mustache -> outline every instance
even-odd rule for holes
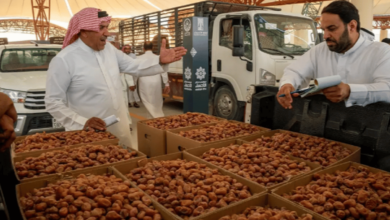
[[[337,41],[333,39],[328,38],[324,40],[327,42],[333,42],[337,43]]]

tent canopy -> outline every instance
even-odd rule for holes
[[[121,18],[128,18],[133,16],[140,15],[156,11],[188,4],[201,1],[202,0],[113,0],[109,1],[105,0],[51,0],[50,20],[64,23],[68,23],[72,15],[86,7],[95,7],[107,11],[110,16]],[[4,19],[19,18],[32,18],[31,0],[1,0],[0,7],[0,18]]]
[[[109,1],[105,0],[51,0],[51,14],[50,18],[52,22],[61,22],[66,26],[72,15],[86,7],[96,7],[107,11],[109,15],[118,18],[127,18],[152,12],[166,9],[201,1],[203,0],[113,0]],[[19,18],[32,18],[31,0],[1,0],[0,7],[0,18],[4,19]],[[390,14],[390,0],[374,0],[374,14],[378,15],[385,14]],[[293,4],[291,5],[277,6],[278,8],[282,8],[283,11],[297,13],[301,14],[302,10],[303,4]],[[329,4],[332,1],[325,1],[322,6],[323,7]],[[276,1],[274,0],[266,0],[264,3]]]

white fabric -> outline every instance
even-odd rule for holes
[[[136,59],[136,55],[133,53],[129,53],[131,54],[128,54],[131,58]]]
[[[144,77],[140,77],[138,80],[139,92],[142,102],[148,111],[151,117],[154,118],[161,117],[165,117],[162,109],[163,105],[162,90],[162,83],[161,79],[163,74],[165,74],[166,81],[164,83],[168,83],[167,76],[167,72],[162,74]],[[146,51],[143,55],[137,57],[137,59],[143,60],[147,60],[152,59],[157,56],[150,51]]]
[[[326,41],[312,48],[296,61],[292,63],[284,70],[284,74],[280,82],[280,87],[287,83],[291,84],[296,88],[303,88],[308,86],[311,79],[334,75],[340,75],[343,82],[349,84],[351,91],[349,98],[345,102],[347,107],[354,105],[364,106],[368,104],[382,101],[385,102],[390,102],[390,47],[386,44],[375,42],[368,40],[360,36],[354,46],[344,54],[340,54],[329,50]]]
[[[107,42],[104,50],[96,51],[87,46],[80,38],[59,53],[50,63],[47,76],[46,93],[45,101],[47,111],[68,130],[81,130],[88,119],[94,117],[103,118],[113,115],[117,116],[121,121],[109,127],[108,130],[120,139],[121,144],[127,147],[131,146],[129,126],[127,118],[128,110],[125,105],[121,83],[120,72],[124,72],[137,76],[145,76],[159,74],[165,71],[159,64],[159,57],[147,60],[134,60]]]
[[[120,74],[122,86],[122,89],[124,100],[125,105],[127,108],[128,104],[128,95],[127,90],[128,92],[129,88],[125,79],[125,75],[127,74],[121,73]],[[132,120],[129,113],[127,114],[130,126],[132,124]]]
[[[131,104],[133,104],[135,102],[139,102],[141,101],[137,91],[137,89],[133,91],[132,92],[129,88],[128,92],[128,96],[129,98],[128,102]]]
[[[367,30],[365,31],[361,29],[359,33],[360,33],[361,36],[368,40],[373,41],[374,41],[375,37],[375,35],[372,35],[366,32],[367,31],[369,30]],[[373,34],[371,31],[369,32]]]

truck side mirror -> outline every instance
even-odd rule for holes
[[[324,34],[322,33],[318,33],[318,35],[320,42],[323,42],[324,40]]]
[[[253,63],[248,61],[247,60],[247,64],[246,67],[247,71],[252,72],[253,70]]]
[[[239,25],[234,25],[233,28],[233,56],[244,56],[244,27]]]

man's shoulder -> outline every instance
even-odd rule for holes
[[[382,56],[390,56],[390,46],[384,43],[380,42],[365,41],[364,46],[364,53],[371,52],[374,54],[381,57]],[[371,57],[376,59],[376,56],[374,58],[373,56]]]
[[[57,57],[64,59],[70,56],[71,56],[72,52],[77,51],[79,47],[78,48],[77,44],[73,43],[74,44],[71,44],[66,47],[59,52],[56,56]]]

